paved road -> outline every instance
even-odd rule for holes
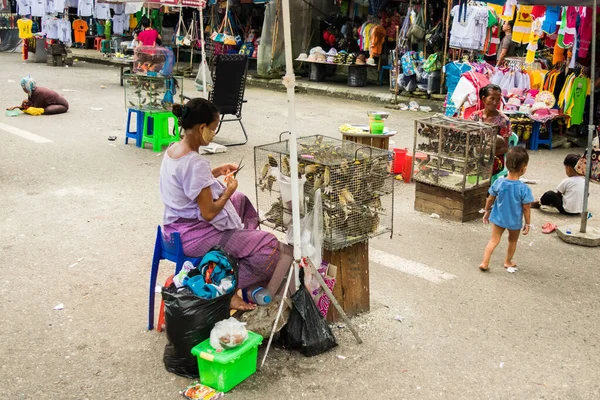
[[[1,254],[0,303],[0,376],[2,399],[179,399],[178,391],[190,381],[167,373],[161,364],[166,335],[146,331],[147,284],[156,226],[162,215],[157,182],[161,155],[123,143],[126,114],[115,68],[81,64],[69,69],[22,63],[18,54],[0,54],[0,89],[3,107],[21,103],[23,96],[18,83],[21,77],[30,73],[40,84],[62,92],[73,106],[67,115],[11,118],[0,115]],[[546,221],[568,222],[557,214],[532,213],[537,229],[519,243],[517,274],[507,274],[501,266],[505,242],[500,247],[489,274],[480,273],[477,267],[490,231],[478,222],[461,224],[434,219],[413,210],[414,186],[396,182],[395,235],[371,241],[371,313],[355,318],[365,342],[358,346],[347,329],[335,329],[340,346],[328,353],[311,359],[275,348],[265,368],[226,396],[231,399],[368,398],[395,399],[538,399],[600,399],[599,368],[599,250],[567,246],[555,236],[542,235],[539,226]],[[244,117],[251,136],[249,144],[209,158],[214,164],[251,158],[253,146],[276,141],[278,132],[286,130],[286,102],[284,94],[254,89],[248,91]],[[299,134],[326,133],[336,137],[336,127],[346,122],[363,122],[368,104],[317,97],[297,96]],[[541,180],[533,189],[536,196],[555,186],[564,174],[561,164],[566,150],[532,152],[528,178]],[[401,131],[395,141],[400,147],[411,146],[413,119],[421,114],[394,112],[388,123]],[[253,169],[240,172],[240,190],[253,195]],[[233,140],[241,134],[233,123],[220,132],[219,140]],[[600,214],[598,186],[592,186],[591,211]],[[108,142],[108,135],[118,135],[117,142]],[[160,278],[164,279],[171,267],[165,267]],[[63,311],[52,309],[63,302]],[[185,92],[194,94],[190,84]]]

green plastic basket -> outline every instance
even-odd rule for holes
[[[16,109],[12,110],[6,110],[5,115],[9,117],[14,117],[18,116],[21,112],[19,109]]]
[[[257,350],[263,339],[261,335],[248,331],[248,337],[242,345],[236,348],[219,352],[212,348],[210,344],[210,339],[206,340],[194,347],[190,352],[197,357],[199,369],[200,381],[202,384],[222,392],[227,392],[252,375],[256,372],[257,364]]]

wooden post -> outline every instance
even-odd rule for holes
[[[423,11],[423,18],[424,28],[426,32],[427,30],[427,0],[424,0]],[[427,43],[425,39],[424,41],[424,45],[423,50],[425,60],[427,57]]]
[[[339,302],[346,314],[350,317],[370,310],[369,264],[368,249],[368,241],[364,241],[340,250],[333,251],[325,250],[323,256],[324,260],[338,267],[337,272],[336,281],[333,293]],[[329,321],[336,322],[342,319],[338,312],[334,308],[330,308],[327,317]]]
[[[445,21],[446,25],[444,50],[443,61],[441,61],[445,64],[448,51],[449,39],[450,16],[452,4],[452,0],[447,0],[447,7],[445,17]],[[445,73],[442,68],[441,83],[440,90],[440,94],[443,94],[443,89],[445,81]]]

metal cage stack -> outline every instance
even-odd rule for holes
[[[389,151],[318,135],[298,139],[298,155],[301,200],[301,215],[305,215],[313,209],[316,190],[321,188],[323,216],[323,247],[328,250],[337,250],[385,233],[393,233],[393,220],[394,181],[388,170]],[[256,188],[257,204],[262,224],[276,230],[286,232],[291,224],[291,188],[289,184],[289,141],[281,141],[276,143],[255,147]]]
[[[415,121],[413,168],[415,181],[445,188],[453,191],[464,192],[479,187],[489,185],[493,167],[497,130],[495,126],[479,122],[469,121],[439,115]]]

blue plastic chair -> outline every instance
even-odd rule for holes
[[[392,69],[392,65],[384,65],[382,66],[381,67],[379,77],[379,85],[381,86],[383,83],[383,77],[384,71],[389,71]]]
[[[152,330],[154,327],[155,292],[155,290],[158,272],[160,261],[165,259],[175,263],[175,275],[180,271],[185,261],[189,261],[196,265],[200,262],[201,258],[187,257],[184,253],[179,233],[176,232],[171,235],[171,241],[166,241],[163,236],[160,224],[157,228],[157,233],[152,264],[150,280],[149,297],[148,326],[148,330]]]

